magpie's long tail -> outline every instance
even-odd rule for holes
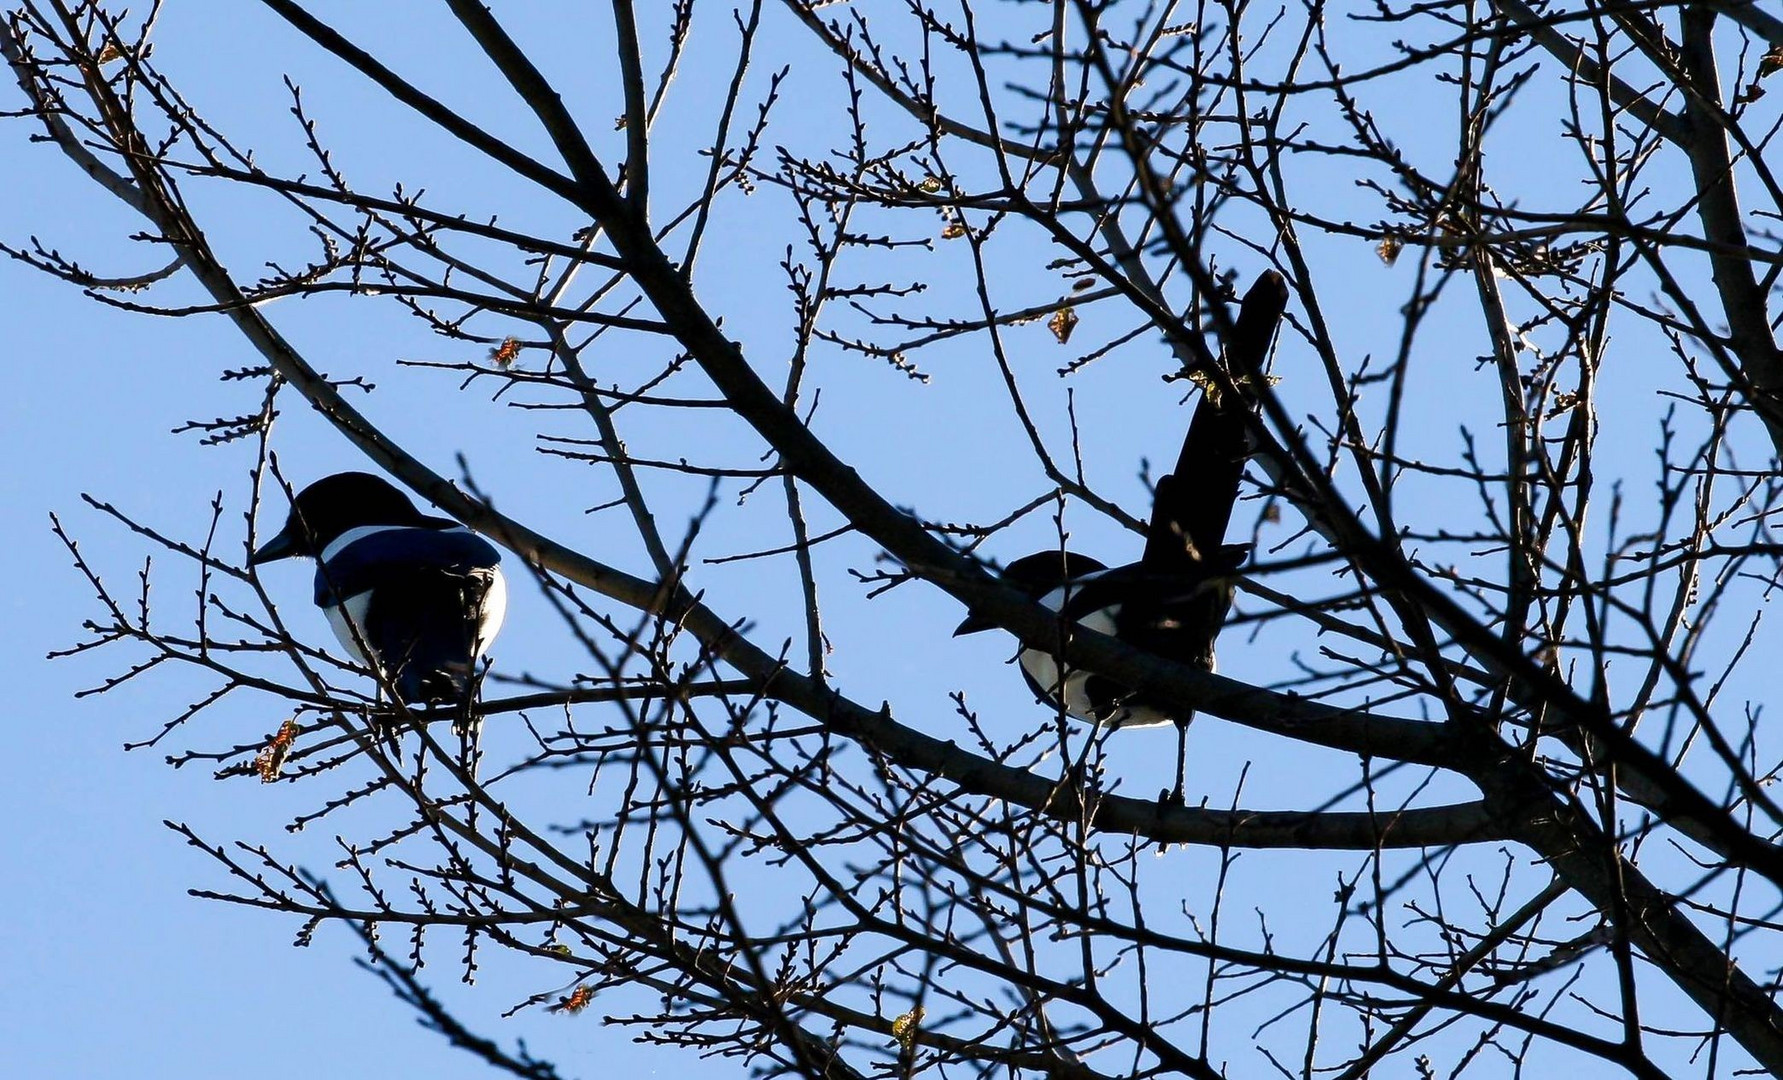
[[[1158,481],[1142,564],[1150,571],[1165,574],[1193,570],[1222,546],[1238,494],[1243,467],[1252,445],[1249,433],[1262,366],[1289,298],[1284,278],[1270,270],[1259,277],[1245,296],[1224,351],[1224,369],[1239,393],[1204,393],[1195,411],[1174,469]]]
[[[1227,576],[1241,566],[1249,547],[1225,545],[1224,540],[1238,496],[1243,469],[1252,447],[1250,430],[1262,381],[1262,368],[1289,296],[1284,279],[1274,271],[1263,273],[1247,292],[1224,348],[1224,369],[1229,387],[1223,392],[1205,390],[1195,410],[1174,470],[1158,480],[1141,565],[1145,574],[1163,580],[1180,580],[1188,586],[1179,597],[1164,589],[1154,603],[1128,603],[1118,616],[1125,639],[1181,661],[1213,671],[1215,642],[1229,610],[1233,590]],[[1193,712],[1177,717],[1179,737],[1176,783],[1165,800],[1179,806],[1185,798],[1187,733]]]

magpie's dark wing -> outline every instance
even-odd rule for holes
[[[372,593],[364,618],[363,634],[403,700],[411,704],[462,700],[474,672],[476,643],[496,571],[488,567],[457,568],[440,566],[406,565],[386,568]]]
[[[1091,577],[1073,582],[1060,610],[1061,617],[1071,622],[1080,621],[1098,611],[1112,607],[1124,606],[1144,594],[1148,586],[1143,577],[1143,569],[1137,564],[1130,564],[1098,573]]]
[[[318,606],[332,606],[357,596],[368,597],[359,630],[401,698],[410,704],[462,699],[472,679],[478,633],[483,623],[501,556],[491,544],[466,530],[402,527],[379,530],[349,543],[318,564],[314,595]]]
[[[1128,564],[1073,583],[1060,614],[1072,621],[1079,621],[1099,610],[1116,607],[1123,610],[1152,609],[1166,610],[1190,601],[1203,591],[1210,578],[1234,572],[1242,565],[1250,550],[1250,545],[1226,545],[1212,552],[1211,557],[1186,572],[1153,572],[1140,563]]]
[[[315,604],[324,607],[381,586],[389,575],[408,569],[430,568],[463,574],[478,569],[494,568],[501,561],[497,548],[466,529],[387,528],[352,542],[318,566],[315,578]]]
[[[1194,413],[1174,470],[1158,480],[1142,565],[1155,574],[1199,569],[1204,575],[1212,568],[1201,564],[1222,546],[1238,493],[1243,464],[1249,452],[1248,428],[1255,398],[1242,388],[1253,385],[1248,377],[1259,373],[1287,301],[1286,283],[1278,273],[1265,272],[1246,294],[1225,351],[1227,371],[1241,388],[1238,394],[1204,393]]]

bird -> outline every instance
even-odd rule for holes
[[[1216,670],[1214,643],[1231,609],[1235,577],[1248,559],[1252,545],[1223,543],[1237,495],[1244,462],[1250,453],[1255,378],[1286,305],[1286,281],[1272,272],[1261,275],[1245,298],[1226,352],[1233,391],[1224,395],[1205,385],[1173,471],[1157,480],[1140,560],[1111,568],[1093,557],[1058,547],[1017,558],[999,571],[1001,580],[1059,615],[1061,636],[1076,626],[1112,636],[1124,643],[1210,673]],[[1024,647],[1016,657],[1025,680],[1037,699],[1076,718],[1116,729],[1175,724],[1179,734],[1176,785],[1160,795],[1160,802],[1183,805],[1189,728],[1194,711],[1156,700],[1098,673],[1061,666],[1056,650]],[[956,636],[995,628],[991,620],[971,612],[955,631]]]
[[[1213,643],[1228,614],[1233,594],[1232,578],[1250,554],[1250,544],[1223,545],[1187,566],[1168,568],[1147,565],[1144,560],[1110,569],[1100,561],[1080,553],[1055,549],[1017,558],[1000,571],[1001,580],[1063,617],[1061,621],[1113,636],[1123,642],[1210,672],[1216,669]],[[1017,659],[1025,680],[1038,697],[1080,719],[1114,727],[1147,727],[1179,722],[1173,710],[1133,692],[1115,680],[1087,670],[1067,668],[1063,674],[1053,651],[1024,647]],[[955,629],[956,636],[994,629],[995,623],[971,614]]]
[[[344,471],[313,482],[294,497],[284,527],[248,557],[250,567],[296,556],[315,559],[314,599],[350,657],[377,673],[380,685],[407,707],[454,705],[460,710],[457,728],[469,752],[476,738],[472,713],[480,659],[504,622],[507,589],[496,547],[452,519],[423,515],[403,492],[377,475]]]

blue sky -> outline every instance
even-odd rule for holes
[[[8,887],[0,908],[0,1038],[9,1075],[179,1077],[254,1074],[267,1077],[409,1075],[476,1078],[488,1070],[418,1026],[375,980],[351,967],[356,944],[340,930],[324,930],[309,949],[289,948],[296,922],[188,897],[187,888],[225,884],[205,858],[161,824],[182,821],[216,841],[259,836],[277,843],[289,818],[312,802],[284,788],[212,783],[203,764],[171,771],[160,748],[121,753],[123,743],[151,736],[201,685],[188,677],[147,681],[103,697],[76,700],[75,692],[119,670],[120,656],[45,663],[46,652],[73,644],[96,605],[48,527],[57,512],[112,584],[127,586],[145,551],[79,501],[85,491],[183,536],[204,528],[210,498],[221,489],[233,502],[222,533],[239,546],[250,451],[209,449],[169,431],[186,420],[241,413],[259,392],[216,383],[214,372],[257,362],[222,319],[160,320],[109,310],[9,260],[0,264],[0,311],[11,343],[0,407],[0,446],[11,466],[0,474],[0,514],[23,569],[4,602],[10,629],[0,636],[0,668],[21,674],[0,724],[0,753],[9,764],[0,804],[11,826],[0,837]],[[129,273],[147,265],[114,238],[138,227],[50,148],[26,144],[27,126],[13,120],[0,129],[0,234],[15,244],[34,234],[69,255]],[[219,123],[278,122],[289,100],[256,40],[282,32],[256,4],[172,5],[156,45]],[[493,1024],[494,1014],[544,986],[505,979],[499,962],[486,964],[476,1018],[505,1043],[526,1035],[573,1077],[614,1072],[730,1075],[732,1071],[637,1047],[619,1031],[592,1035],[596,1019],[545,1017]],[[290,399],[277,447],[298,481],[362,464],[339,437]],[[378,378],[419,338],[400,319],[370,312],[371,325],[411,336],[400,344],[359,323],[326,344],[379,354]],[[263,703],[227,711],[193,741],[222,746],[262,736],[284,716]],[[269,575],[301,629],[327,641],[326,629],[307,601],[308,573],[293,563]],[[352,124],[358,86],[340,88],[329,114],[346,144],[383,144],[388,130]],[[442,428],[414,422],[402,436],[445,471],[464,440]],[[522,645],[543,620],[535,597],[517,597],[508,639]],[[157,591],[169,614],[190,611],[189,583],[175,571]],[[303,345],[325,336],[290,309],[274,319]],[[330,830],[318,829],[300,863],[327,872]],[[452,996],[459,977],[444,947],[430,980]],[[245,226],[226,201],[216,207],[221,230]]]
[[[411,1023],[407,1011],[349,963],[358,951],[347,933],[326,929],[307,951],[288,948],[294,921],[187,897],[186,889],[224,884],[214,866],[160,823],[184,821],[211,840],[265,839],[320,872],[335,858],[330,826],[286,838],[283,825],[314,802],[313,790],[211,781],[202,763],[171,771],[160,748],[120,753],[205,690],[190,678],[150,679],[96,699],[73,696],[121,667],[110,654],[45,664],[45,653],[74,643],[94,602],[47,525],[56,512],[107,580],[127,594],[146,548],[79,500],[86,491],[181,537],[202,535],[212,495],[224,491],[223,545],[240,544],[250,446],[205,448],[173,427],[252,408],[258,388],[216,382],[214,373],[259,362],[223,319],[164,320],[110,310],[12,262],[0,264],[0,305],[11,357],[0,379],[0,514],[25,572],[8,593],[0,666],[18,673],[0,740],[10,779],[1,792],[0,864],[13,869],[0,906],[0,1036],[18,1076],[209,1076],[251,1068],[264,1077],[387,1075],[484,1076],[487,1070]],[[507,202],[488,167],[425,131],[251,3],[169,5],[156,57],[215,124],[248,137],[270,163],[300,168],[281,72],[298,79],[340,167],[370,190],[420,180],[441,203],[501,211],[506,222],[568,234],[577,224],[559,205]],[[645,565],[622,523],[582,512],[612,496],[610,481],[591,467],[538,458],[527,439],[542,421],[456,389],[456,376],[398,368],[396,359],[475,360],[476,348],[435,337],[389,307],[327,299],[269,305],[268,315],[320,368],[367,375],[380,386],[364,408],[435,469],[453,476],[458,451],[505,510],[638,573]],[[935,389],[860,357],[828,354],[818,428],[847,461],[934,520],[989,519],[1044,490],[1008,410],[984,407],[1000,395],[1000,377],[967,346],[918,357]],[[878,600],[827,585],[837,680],[859,701],[923,702],[901,718],[926,730],[949,731],[948,689],[966,685],[987,711],[1031,709],[999,639],[950,640],[958,609],[913,586]],[[137,226],[50,148],[27,143],[23,121],[0,126],[0,238],[15,245],[31,234],[107,275],[155,266],[152,253],[117,243]],[[536,974],[487,954],[478,989],[461,990],[450,943],[437,949],[428,974],[490,1036],[523,1037],[570,1075],[736,1075],[737,1066],[639,1046],[591,1017],[493,1017],[539,986]],[[1162,351],[1090,369],[1075,382],[1087,470],[1098,486],[1137,513],[1144,506],[1137,462],[1171,457],[1188,413],[1158,380],[1171,366]],[[767,197],[732,203],[702,263],[705,294],[763,371],[779,372],[790,314],[778,265],[786,239]],[[519,145],[538,147],[538,134],[504,96],[476,82],[479,60],[457,37],[393,5],[355,14],[354,36]],[[1409,271],[1341,248],[1351,240],[1315,245],[1336,266],[1324,297],[1338,332],[1357,353],[1390,354]],[[617,114],[599,40],[561,33],[564,10],[546,10],[517,28],[584,117],[601,153],[616,161],[622,137],[596,121]],[[785,599],[791,567],[783,561],[706,567],[700,582],[719,611],[756,620],[764,641],[798,633]],[[670,98],[691,120],[666,138],[658,178],[659,207],[698,180],[697,145],[728,42],[712,39]],[[302,248],[269,240],[292,223],[262,201],[207,191],[200,214],[243,277],[266,257],[300,258]],[[563,677],[578,660],[537,594],[521,585],[496,655],[499,671]],[[361,464],[341,438],[288,394],[274,444],[295,482]],[[1607,460],[1637,485],[1647,477],[1652,398],[1668,357],[1639,351],[1619,368],[1616,392],[1644,404]],[[775,137],[800,148],[824,144],[841,116],[827,70],[795,69]],[[1469,330],[1406,445],[1452,454],[1455,424],[1480,403],[1457,391],[1484,344]],[[723,535],[702,538],[704,558],[772,545],[783,522],[771,498],[734,506],[741,484],[724,488]],[[226,745],[263,736],[284,718],[273,703],[244,701],[216,711],[177,745]],[[1168,778],[1174,734],[1152,731],[1113,746],[1111,762],[1133,792],[1155,792]],[[1247,802],[1289,807],[1331,758],[1284,754],[1246,780]],[[889,259],[887,275],[930,279],[945,311],[968,281],[958,246]],[[1040,387],[1069,356],[1038,323],[1009,332],[1025,378]],[[292,564],[265,573],[299,630],[329,640],[307,600],[308,572]],[[680,423],[644,418],[626,430],[635,454],[672,458],[690,434]],[[870,547],[842,542],[818,552],[826,583],[874,565]],[[1222,650],[1222,670],[1237,677],[1275,671],[1284,645]],[[699,444],[714,457],[748,460],[752,437],[712,419]],[[1082,514],[1076,540],[1114,562],[1133,538]],[[667,478],[655,490],[667,523],[697,507],[704,485]],[[157,601],[174,616],[191,606],[188,574],[162,561]],[[1051,526],[1038,519],[990,549],[1003,559],[1044,543]],[[1064,447],[1064,396],[1048,394],[1039,422],[1056,450]],[[1287,359],[1283,394],[1317,393],[1319,374]],[[1208,755],[1241,745],[1231,729],[1210,723],[1196,730]],[[1504,173],[1521,181],[1541,168],[1530,147],[1505,155]],[[1341,860],[1315,857],[1300,870],[1322,890]],[[1376,108],[1416,116],[1428,103],[1383,97]],[[1213,803],[1230,799],[1232,774],[1207,780]],[[602,357],[622,369],[636,358],[620,347]],[[906,647],[860,648],[889,633]],[[834,521],[816,506],[814,532]]]

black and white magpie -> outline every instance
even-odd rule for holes
[[[1143,560],[1111,569],[1092,557],[1057,549],[1020,557],[1001,570],[1000,578],[1061,616],[1061,620],[1210,672],[1216,669],[1213,644],[1229,610],[1233,593],[1231,576],[1243,565],[1250,545],[1223,545],[1207,557],[1177,568],[1148,566]],[[1039,698],[1080,719],[1116,727],[1142,727],[1181,722],[1180,713],[1150,702],[1113,679],[1082,669],[1061,669],[1055,654],[1046,650],[1024,647],[1017,659],[1026,682]],[[994,624],[971,615],[956,629],[956,636],[994,628]]]
[[[314,599],[350,656],[375,670],[406,706],[454,703],[464,708],[466,729],[480,658],[500,628],[505,613],[506,589],[497,548],[453,520],[421,514],[405,494],[378,476],[345,471],[314,482],[295,496],[284,528],[249,557],[250,566],[299,555],[315,559]]]
[[[1046,550],[1014,560],[1000,572],[1001,579],[1060,615],[1061,634],[1077,625],[1115,637],[1125,643],[1208,672],[1215,671],[1214,643],[1228,615],[1233,595],[1233,577],[1247,559],[1251,546],[1222,543],[1237,498],[1244,462],[1251,450],[1250,428],[1256,378],[1286,304],[1287,289],[1281,276],[1266,272],[1246,296],[1227,351],[1227,370],[1238,393],[1203,391],[1174,470],[1157,481],[1141,560],[1110,569],[1096,559],[1068,550]],[[1054,650],[1023,648],[1017,658],[1024,678],[1039,699],[1080,719],[1113,727],[1136,727],[1175,723],[1180,731],[1176,788],[1166,796],[1179,805],[1183,799],[1187,728],[1194,712],[1151,700],[1107,676],[1062,666]],[[956,635],[991,629],[995,625],[974,613],[958,626]]]

